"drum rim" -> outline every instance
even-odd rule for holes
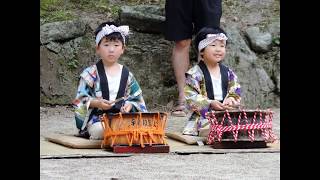
[[[269,110],[254,110],[250,109],[252,110],[248,109],[250,110],[245,110],[241,111],[243,110],[228,110],[229,113],[242,113],[244,111],[245,113],[253,113],[257,112],[255,113],[261,113],[259,112],[264,113],[270,113],[273,111]],[[212,111],[209,113],[214,113],[215,115],[224,114],[227,112],[225,111]]]
[[[164,114],[168,114],[165,112],[134,112],[132,113],[121,113],[122,116],[129,115],[140,115],[140,113],[143,114],[153,114],[157,115],[159,113],[162,115]],[[115,116],[121,114],[119,113],[110,113],[107,115]]]

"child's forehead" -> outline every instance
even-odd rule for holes
[[[226,40],[221,40],[218,39],[214,40],[214,41],[209,44],[212,44],[219,43],[226,44]]]
[[[113,38],[104,37],[101,41],[102,42],[121,42],[121,40]]]

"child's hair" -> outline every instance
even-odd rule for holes
[[[203,28],[197,33],[194,41],[195,45],[195,48],[198,50],[199,43],[204,39],[206,39],[208,34],[218,34],[223,33],[226,37],[227,35],[224,30],[218,27],[214,28],[211,28],[205,27]],[[201,52],[205,50],[203,49],[202,49]],[[200,53],[199,51],[198,53]]]
[[[125,45],[124,40],[122,36],[120,32],[114,32],[108,35],[104,36],[105,37],[109,40],[111,41],[115,41],[117,40],[121,41],[124,46],[124,43]],[[106,24],[111,25],[113,25],[117,27],[119,26],[115,23],[113,22],[105,22],[101,24],[100,24],[97,28],[94,33],[96,38],[98,34]],[[98,44],[98,45],[100,44],[102,39],[101,39]],[[125,40],[126,42],[127,40],[127,39]]]

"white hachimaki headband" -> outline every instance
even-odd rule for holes
[[[95,42],[96,40],[96,45],[98,45],[101,39],[107,35],[108,35],[114,32],[119,32],[121,35],[123,39],[124,45],[125,43],[125,38],[129,33],[129,26],[124,25],[122,26],[117,27],[113,25],[109,25],[107,23],[97,35],[96,38]]]
[[[217,34],[207,34],[206,38],[200,41],[198,46],[198,50],[199,52],[204,48],[208,46],[210,44],[216,40],[226,40],[228,39],[224,33],[221,33]]]

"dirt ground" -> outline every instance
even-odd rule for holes
[[[69,159],[40,159],[40,179],[280,179],[280,153],[229,153],[225,154],[195,154],[187,155],[165,154],[136,154],[130,157],[87,158]],[[43,140],[44,135],[52,133],[63,133],[68,134],[77,132],[75,126],[72,109],[64,106],[59,106],[55,107],[40,107],[40,140]],[[177,118],[169,117],[166,130],[169,131],[182,131],[187,118]],[[280,140],[280,109],[273,108],[274,113],[273,126],[273,130]]]

